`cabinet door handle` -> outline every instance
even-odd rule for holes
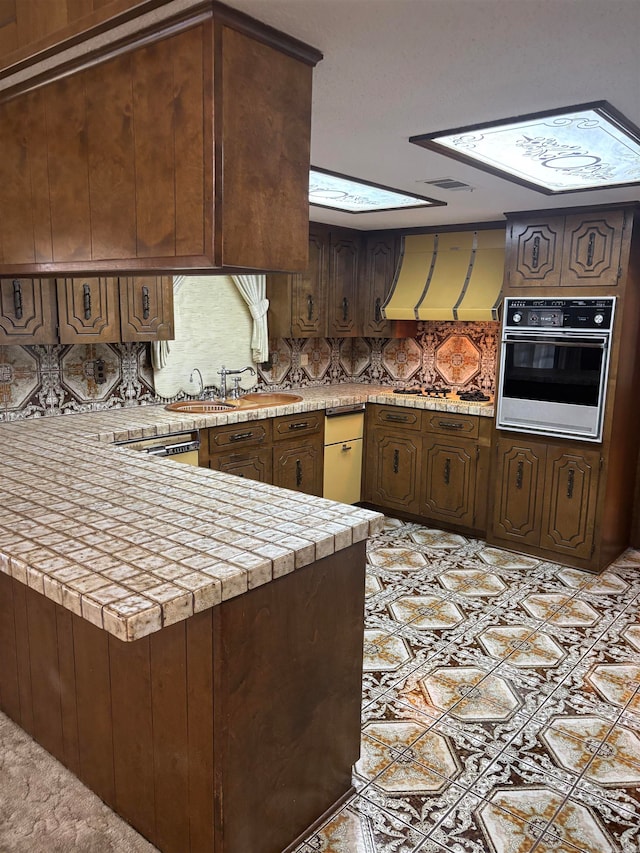
[[[459,422],[439,421],[438,424],[441,427],[447,429],[460,430],[464,429],[464,424]]]
[[[592,231],[589,236],[587,251],[587,266],[592,266],[594,258],[595,242],[595,233]]]
[[[404,415],[386,414],[382,417],[386,421],[405,423],[409,421],[408,416]]]
[[[398,474],[399,470],[399,450],[395,448],[394,452],[393,461],[393,470],[394,474]]]
[[[522,489],[523,485],[523,461],[519,461],[517,466],[516,481],[516,489]]]
[[[573,468],[568,471],[567,491],[566,495],[568,499],[572,499],[574,492],[575,471]]]
[[[296,484],[298,487],[302,485],[303,478],[303,474],[301,460],[297,458],[296,463]]]
[[[533,241],[532,258],[532,268],[537,269],[539,265],[540,241],[540,236],[536,236]]]
[[[379,296],[375,301],[374,318],[375,322],[378,323],[382,321],[381,308],[381,300]]]
[[[22,319],[23,315],[23,304],[22,299],[21,284],[19,280],[13,280],[13,286],[14,306],[15,316],[17,320]]]
[[[446,457],[444,468],[444,482],[447,487],[450,483],[450,479],[451,459]]]
[[[295,430],[304,429],[309,427],[309,423],[307,422],[296,422],[288,425],[288,429],[291,430]]]
[[[310,323],[313,319],[314,307],[314,302],[313,297],[310,293],[307,297],[307,304],[308,314],[307,318]]]
[[[254,436],[252,432],[245,432],[243,433],[232,434],[229,438],[230,442],[241,441],[246,440]]]
[[[91,290],[89,285],[85,283],[83,286],[83,296],[84,318],[86,320],[90,320],[92,312],[91,299]]]
[[[347,323],[349,315],[349,303],[347,297],[345,296],[342,301],[343,322]]]
[[[342,452],[345,452],[350,451],[354,448],[352,446],[345,444],[343,444],[342,448]]]
[[[150,307],[149,288],[143,285],[142,290],[142,295],[143,317],[145,320],[149,319],[150,313]]]

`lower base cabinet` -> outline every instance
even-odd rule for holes
[[[296,490],[321,497],[323,485],[323,449],[321,443],[306,440],[301,442],[293,443],[289,442],[283,447],[275,446],[273,450],[273,484],[280,487]]]
[[[475,416],[379,405],[372,405],[367,411],[366,451],[363,500],[379,508],[412,515],[425,522],[481,534],[486,532],[489,454],[491,419]]]
[[[496,498],[490,534],[490,542],[512,547],[518,543],[536,549],[536,553],[548,552],[551,560],[556,554],[566,558],[588,561],[595,549],[595,525],[599,479],[602,460],[600,451],[569,443],[562,445],[531,441],[527,438],[499,437],[495,445],[496,463]]]

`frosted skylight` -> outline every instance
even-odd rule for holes
[[[411,142],[466,162],[527,186],[550,194],[640,184],[640,131],[605,101],[554,111],[410,138]]]
[[[361,213],[408,208],[436,206],[444,206],[445,202],[421,196],[401,192],[390,188],[312,167],[310,171],[309,190],[309,203],[316,206],[325,207],[352,213]]]

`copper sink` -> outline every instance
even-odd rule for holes
[[[246,393],[237,400],[233,401],[240,408],[255,408],[272,407],[290,404],[302,401],[302,397],[297,394],[276,392],[273,393],[265,392]]]
[[[166,410],[190,414],[209,414],[226,412],[234,409],[238,407],[239,401],[235,400],[222,402],[217,400],[185,400],[165,405]]]

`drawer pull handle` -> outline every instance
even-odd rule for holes
[[[566,495],[568,499],[572,499],[574,493],[575,471],[574,469],[570,469],[568,473],[567,491]]]
[[[404,415],[385,414],[383,416],[383,420],[395,422],[399,422],[404,423],[408,422],[409,420],[408,416]]]
[[[393,461],[393,470],[394,474],[398,474],[399,472],[399,450],[395,448],[394,452]]]
[[[460,422],[440,421],[437,423],[440,427],[448,429],[460,430],[464,429],[464,424]]]
[[[85,283],[83,286],[83,295],[84,317],[85,320],[90,320],[92,312],[91,299],[91,290],[89,285]]]
[[[299,488],[302,484],[303,480],[303,474],[301,460],[297,458],[296,463],[296,484]]]
[[[516,481],[516,489],[522,489],[523,485],[523,469],[524,465],[523,461],[519,461],[517,466]]]
[[[343,322],[347,323],[349,315],[349,303],[347,297],[345,296],[342,301],[342,306]]]
[[[451,463],[451,458],[446,458],[444,468],[444,482],[447,487],[450,483]]]
[[[534,239],[533,243],[532,256],[532,268],[537,271],[539,264],[540,242],[540,237],[538,234]]]
[[[309,427],[309,423],[307,422],[299,422],[295,423],[292,423],[288,425],[288,429],[291,430],[295,430],[307,428]]]
[[[381,308],[381,300],[379,296],[375,301],[374,318],[376,323],[380,323],[382,321]]]
[[[352,446],[345,444],[343,444],[342,447],[342,451],[345,452],[350,451],[354,448]]]
[[[593,265],[595,245],[595,232],[590,232],[587,250],[587,266],[591,266]]]
[[[23,316],[23,304],[22,299],[21,284],[19,280],[13,280],[14,309],[16,319],[20,320]]]
[[[149,288],[143,285],[142,290],[143,319],[149,319],[150,313],[150,305]]]
[[[308,313],[307,318],[310,323],[313,319],[314,307],[314,303],[313,296],[309,294],[307,298],[307,303]]]
[[[254,434],[251,432],[232,434],[229,438],[230,442],[241,441],[246,440],[252,438]]]

